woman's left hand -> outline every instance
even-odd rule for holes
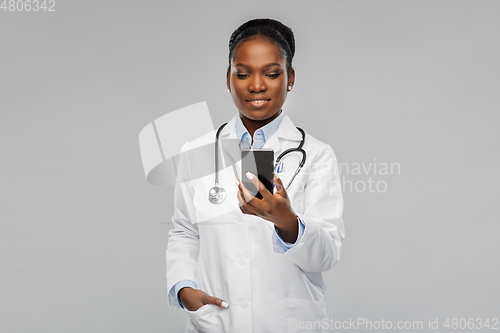
[[[241,181],[237,181],[239,190],[237,194],[239,202],[240,210],[245,214],[258,216],[275,224],[279,231],[280,235],[284,241],[291,243],[296,241],[298,234],[298,223],[297,216],[291,207],[291,203],[286,191],[280,179],[274,175],[274,183],[276,187],[276,191],[273,195],[256,176],[249,172],[247,177],[254,185],[262,195],[262,199],[258,199],[251,194]]]

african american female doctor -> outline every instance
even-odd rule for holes
[[[299,332],[309,323],[327,318],[326,289],[322,273],[331,269],[339,259],[342,242],[344,238],[343,203],[336,157],[331,147],[306,133],[302,147],[307,155],[306,163],[286,190],[300,158],[284,158],[283,172],[274,176],[275,190],[271,194],[255,175],[238,175],[249,178],[262,195],[262,199],[254,198],[241,181],[236,178],[230,167],[219,172],[219,182],[228,194],[223,202],[214,204],[208,200],[208,191],[214,184],[213,174],[190,183],[192,166],[210,163],[192,152],[198,147],[216,142],[215,131],[183,145],[182,152],[186,157],[180,160],[174,198],[173,228],[170,232],[166,254],[168,302],[172,308],[184,308],[188,315],[187,332]],[[302,141],[302,135],[282,109],[287,95],[293,88],[296,75],[291,63],[295,52],[295,42],[292,30],[278,21],[270,19],[255,19],[245,23],[232,33],[229,43],[229,67],[227,71],[227,87],[238,112],[219,133],[220,140],[235,139],[240,148],[272,148],[275,160],[287,148],[296,148]],[[307,332],[327,332],[323,325]]]

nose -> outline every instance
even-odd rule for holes
[[[267,90],[267,86],[264,79],[261,75],[252,75],[249,83],[248,88],[249,92],[256,92],[256,93],[260,92],[264,92]]]

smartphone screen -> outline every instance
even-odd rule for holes
[[[262,195],[246,176],[246,172],[250,172],[255,175],[257,175],[260,181],[264,184],[271,194],[273,194],[274,180],[274,151],[271,149],[242,149],[242,181],[244,185],[250,192],[253,195],[258,199],[262,199]]]

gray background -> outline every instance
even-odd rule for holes
[[[152,187],[145,181],[139,153],[138,135],[143,126],[166,113],[197,102],[207,101],[216,127],[237,112],[226,91],[227,43],[232,31],[251,17],[273,17],[292,27],[297,37],[296,84],[284,108],[294,122],[316,137],[332,145],[340,163],[400,163],[401,174],[345,176],[350,181],[386,181],[385,193],[346,191],[344,218],[347,234],[340,263],[325,275],[331,304],[330,315],[335,320],[363,318],[370,320],[422,320],[427,324],[428,319],[499,317],[499,277],[498,142],[500,70],[500,1],[248,1],[244,2],[90,1],[57,1],[56,12],[0,12],[0,131],[1,135],[0,332],[183,332],[187,315],[166,307],[165,252],[172,213],[173,188]]]

